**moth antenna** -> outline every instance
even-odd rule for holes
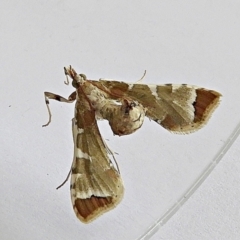
[[[146,70],[144,70],[144,74],[143,75],[136,83],[138,83],[142,81],[146,75]]]
[[[72,169],[72,167],[71,167],[69,172],[66,178],[63,182],[62,184],[61,184],[56,188],[57,190],[63,186],[68,180],[70,176]]]

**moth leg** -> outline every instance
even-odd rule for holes
[[[102,139],[103,141],[103,143],[105,147],[108,154],[111,155],[115,163],[118,173],[120,174],[120,170],[118,164],[116,160],[113,152],[112,151],[107,145],[104,139]],[[111,159],[110,162],[112,165]],[[117,153],[115,152],[115,154],[119,154]]]
[[[68,98],[68,99],[65,98],[59,95],[52,93],[48,92],[44,92],[45,100],[45,101],[47,108],[49,116],[49,119],[47,123],[41,126],[44,127],[45,127],[49,125],[50,124],[52,115],[49,107],[49,99],[57,100],[58,101],[62,102],[71,103],[75,101],[76,99],[76,91],[74,91]]]
[[[71,167],[69,172],[66,178],[63,182],[63,183],[59,185],[56,189],[58,189],[62,187],[68,180],[70,176],[72,169],[72,167]]]
[[[135,82],[137,83],[141,83],[144,78],[145,78],[146,74],[146,70],[144,70],[144,74],[143,75],[140,79]]]

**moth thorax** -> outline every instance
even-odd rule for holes
[[[104,107],[104,111],[103,118],[108,120],[112,130],[114,134],[121,136],[122,135],[126,135],[130,134],[134,132],[142,126],[144,119],[146,110],[145,109],[142,105],[134,101],[123,100],[121,105],[117,104],[111,103],[105,105]]]

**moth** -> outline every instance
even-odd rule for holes
[[[66,182],[71,174],[71,183],[70,187],[72,204],[77,217],[84,223],[90,222],[102,214],[117,206],[120,202],[124,193],[124,186],[118,168],[114,166],[109,156],[110,151],[101,136],[97,123],[98,118],[108,120],[110,126],[114,134],[119,136],[131,134],[142,126],[145,116],[152,120],[171,132],[183,134],[193,132],[199,129],[206,124],[212,113],[219,103],[221,94],[216,91],[185,84],[177,85],[170,84],[160,85],[148,85],[139,83],[131,84],[119,81],[101,80],[97,81],[93,80],[88,80],[84,74],[78,74],[71,66],[63,68],[68,81],[64,82],[69,85],[69,76],[72,80],[72,86],[76,89],[67,99],[59,95],[49,92],[44,92],[46,104],[49,115],[49,119],[48,123],[42,126],[47,126],[51,121],[51,114],[49,106],[49,99],[70,103],[76,101],[74,118],[72,120],[72,128],[74,144],[74,154],[72,166],[67,178],[61,186]]]

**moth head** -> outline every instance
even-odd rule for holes
[[[79,87],[79,83],[80,85],[83,81],[87,80],[87,78],[85,74],[79,74],[78,77],[73,79],[72,82],[72,86],[77,89]]]
[[[81,83],[88,79],[87,78],[85,74],[77,74],[75,70],[71,67],[71,65],[68,67],[64,67],[64,72],[66,76],[67,80],[67,81],[64,83],[68,85],[69,83],[68,75],[72,80],[72,85],[74,88],[78,88],[80,83]]]
[[[123,100],[122,105],[115,106],[112,111],[112,113],[108,119],[109,123],[114,134],[121,136],[122,135],[126,135],[130,134],[134,132],[142,126],[144,120],[146,109],[140,104],[134,101]]]

